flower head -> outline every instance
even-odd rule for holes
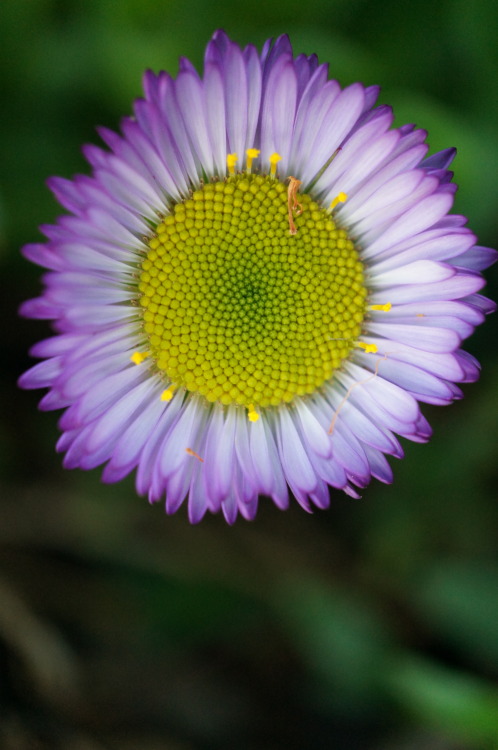
[[[27,258],[49,269],[42,297],[23,304],[24,316],[53,319],[56,335],[34,346],[32,353],[43,360],[20,378],[22,388],[48,387],[41,409],[64,409],[58,450],[65,453],[64,466],[89,469],[105,463],[103,481],[116,482],[136,468],[136,488],[153,502],[165,497],[167,513],[174,513],[187,498],[190,521],[199,521],[207,511],[222,511],[230,524],[239,513],[253,519],[260,494],[272,497],[279,509],[288,507],[288,488],[305,509],[329,506],[329,485],[355,496],[373,477],[389,483],[393,476],[385,455],[403,456],[397,435],[424,443],[431,431],[417,403],[446,404],[462,396],[457,384],[478,378],[478,362],[458,347],[494,306],[478,293],[484,282],[479,272],[494,261],[495,251],[477,246],[463,216],[449,215],[455,189],[448,169],[454,148],[427,158],[426,133],[410,125],[393,130],[391,109],[374,105],[379,90],[357,83],[342,90],[313,55],[294,58],[287,36],[265,44],[261,54],[251,45],[242,50],[219,31],[207,46],[203,77],[184,59],[177,75],[145,73],[145,97],[135,103],[134,117],[123,120],[121,136],[103,128],[99,131],[109,150],[88,146],[85,150],[93,175],[51,179],[48,184],[69,214],[42,230],[49,241],[24,247]]]

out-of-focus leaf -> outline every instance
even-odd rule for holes
[[[177,647],[193,646],[194,644],[236,638],[239,631],[244,629],[251,620],[257,622],[262,613],[262,608],[257,602],[220,584],[200,579],[191,583],[166,578],[137,568],[116,569],[110,573],[110,578],[118,589],[130,599],[148,624],[149,638],[156,639],[158,647],[166,642],[175,643]]]
[[[481,118],[495,121],[498,114],[497,77],[496,73],[498,65],[498,48],[496,42],[496,30],[498,26],[498,5],[494,2],[483,1],[478,3],[470,3],[465,0],[453,0],[447,6],[447,31],[449,38],[453,38],[454,43],[465,62],[464,80],[460,83],[464,92]]]
[[[329,77],[339,80],[342,86],[360,81],[367,85],[379,84],[383,80],[386,67],[384,60],[379,56],[370,53],[366,48],[350,37],[343,36],[337,31],[333,32],[306,27],[302,28],[298,26],[292,34],[292,41],[295,48],[310,54],[317,54],[320,62],[329,62]]]
[[[479,743],[479,750],[494,749],[498,740],[498,692],[495,687],[472,675],[444,668],[428,660],[406,655],[395,662],[386,677],[386,685],[394,701],[401,705],[407,714],[418,720],[425,727],[434,727],[464,741]]]
[[[460,649],[487,668],[498,667],[498,568],[481,563],[453,560],[437,564],[435,563],[415,588],[415,599],[419,604],[419,612],[429,625],[438,632],[455,647]]]
[[[295,579],[280,587],[275,594],[274,606],[285,630],[291,639],[306,667],[317,676],[324,688],[323,701],[325,705],[337,707],[347,702],[353,711],[351,697],[359,706],[364,698],[370,700],[377,684],[379,669],[385,659],[388,640],[388,630],[379,612],[366,601],[354,593],[347,592],[341,587],[333,588],[315,579]]]

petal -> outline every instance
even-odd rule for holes
[[[498,258],[498,253],[495,249],[479,246],[474,246],[466,252],[459,254],[457,258],[455,258],[455,265],[477,271],[484,270],[495,263]]]
[[[18,384],[21,388],[28,389],[32,389],[50,387],[55,379],[60,375],[62,362],[62,357],[54,357],[54,358],[46,360],[37,364],[24,373],[18,380]]]
[[[155,467],[158,462],[160,448],[171,426],[176,420],[183,405],[184,397],[180,390],[177,390],[171,401],[166,405],[159,418],[155,426],[151,430],[139,458],[138,468],[136,478],[136,486],[139,494],[150,493],[152,488],[152,479]],[[158,497],[149,496],[152,501],[159,499],[164,489],[164,485],[160,488]]]
[[[307,493],[312,491],[316,488],[317,480],[316,475],[310,462],[295,426],[287,410],[285,409],[279,409],[277,416],[277,443],[280,457],[287,482],[292,486],[293,484],[303,492]]]
[[[369,259],[384,251],[396,243],[400,242],[409,236],[416,235],[435,224],[441,217],[445,215],[452,205],[452,196],[445,194],[434,194],[421,201],[404,213],[384,232],[364,250],[364,257]],[[368,237],[363,235],[362,242],[368,242]]]
[[[288,56],[282,55],[270,71],[267,83],[264,91],[261,114],[261,164],[267,166],[270,157],[275,151],[283,157],[280,167],[282,174],[286,174],[286,168],[290,155],[290,145],[294,122],[297,97],[297,82],[293,63]]]
[[[153,430],[157,424],[165,407],[165,403],[160,401],[155,392],[151,400],[121,433],[119,439],[115,445],[111,459],[105,468],[103,474],[103,481],[108,482],[118,481],[129,473],[138,463],[141,454]]]
[[[379,272],[378,268],[375,268],[375,275],[372,274],[370,287],[376,289],[407,284],[423,284],[439,282],[451,278],[455,275],[455,271],[452,267],[442,263],[438,263],[430,260],[418,260],[403,266],[397,267],[387,271]]]
[[[301,432],[306,443],[312,450],[323,458],[329,458],[332,452],[331,441],[323,427],[307,406],[304,400],[297,399],[295,403],[298,420],[298,428]]]
[[[454,331],[438,327],[419,325],[407,325],[395,323],[391,324],[383,323],[371,323],[368,328],[373,332],[388,338],[394,342],[394,347],[398,341],[403,344],[406,344],[416,349],[431,352],[450,352],[455,350],[459,345],[461,341],[461,337]]]
[[[429,397],[438,399],[438,401],[449,403],[452,399],[452,392],[448,385],[442,380],[412,364],[395,360],[390,358],[386,358],[379,363],[377,370],[378,374],[387,380],[416,395],[419,401],[422,397]],[[370,369],[370,363],[368,355],[358,355],[358,361],[366,368]]]
[[[422,285],[414,284],[388,288],[381,293],[376,290],[371,297],[372,304],[383,304],[387,298],[393,304],[420,303],[420,314],[424,313],[423,304],[427,301],[442,301],[463,298],[481,289],[485,283],[482,277],[459,274],[445,281]]]
[[[231,487],[234,465],[235,439],[236,423],[235,408],[228,409],[225,419],[223,409],[213,409],[212,419],[207,438],[207,445],[204,468],[206,475],[208,494],[214,502],[220,502],[229,497]]]
[[[317,173],[328,161],[343,142],[363,111],[364,103],[364,88],[359,84],[353,84],[342,91],[331,103],[323,125],[318,132],[314,142],[313,158],[302,174],[304,185],[315,178]],[[345,145],[343,150],[325,171],[316,184],[316,189],[318,193],[322,191],[324,186],[334,181],[338,163],[346,149]],[[375,122],[375,130],[378,130],[378,124]]]
[[[185,128],[198,160],[208,174],[212,175],[214,171],[214,164],[212,156],[212,148],[205,116],[203,88],[197,75],[189,72],[179,73],[176,81],[175,90],[179,108],[183,118]]]
[[[226,170],[227,141],[226,130],[226,114],[224,98],[223,78],[218,66],[214,65],[206,66],[203,90],[204,102],[204,110],[209,113],[206,122],[209,134],[212,152],[213,164],[213,170],[220,176],[224,175]]]

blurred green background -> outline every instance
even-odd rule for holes
[[[204,47],[213,30],[222,26],[241,45],[289,32],[296,52],[317,53],[341,82],[381,83],[381,101],[394,105],[398,123],[414,122],[428,130],[431,151],[456,145],[457,212],[466,213],[482,244],[497,245],[496,177],[498,170],[498,4],[489,0],[417,0],[408,4],[394,0],[288,0],[284,3],[226,0],[5,0],[0,5],[0,66],[2,97],[0,124],[0,262],[2,266],[2,346],[0,462],[0,747],[9,750],[256,750],[335,748],[347,750],[492,750],[498,748],[498,628],[497,383],[496,318],[476,333],[466,347],[484,363],[481,382],[465,388],[466,399],[446,409],[423,408],[435,430],[430,446],[406,444],[407,457],[396,465],[394,486],[371,485],[360,502],[334,492],[331,510],[308,516],[295,505],[285,514],[263,501],[257,521],[229,528],[220,517],[209,517],[198,527],[189,527],[184,509],[172,519],[134,494],[132,479],[115,486],[101,485],[98,472],[65,472],[54,450],[57,415],[36,412],[39,393],[16,391],[15,379],[30,363],[26,349],[49,332],[47,324],[16,319],[19,302],[39,293],[39,270],[20,259],[19,246],[38,239],[37,225],[52,222],[60,211],[43,182],[48,176],[87,171],[79,146],[97,140],[95,124],[116,128],[140,91],[143,69],[176,71],[178,55],[186,55],[200,68]],[[487,292],[496,298],[497,273],[492,271]]]

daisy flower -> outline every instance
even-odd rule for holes
[[[242,49],[219,30],[207,45],[203,77],[183,58],[176,79],[164,72],[144,74],[144,95],[121,125],[121,136],[102,127],[99,132],[108,149],[88,145],[84,150],[92,175],[49,179],[49,186],[68,213],[42,230],[48,241],[26,246],[23,255],[46,269],[43,295],[22,305],[23,316],[52,319],[56,335],[33,346],[32,354],[44,360],[20,377],[22,388],[48,388],[40,409],[63,409],[57,450],[65,453],[64,466],[91,469],[104,463],[103,481],[115,483],[136,468],[136,488],[153,502],[165,499],[167,513],[174,513],[186,500],[191,523],[221,510],[228,522],[255,517],[259,496],[269,496],[280,509],[288,508],[289,490],[305,510],[329,506],[329,486],[354,496],[374,478],[391,483],[392,473],[386,455],[403,457],[399,436],[423,443],[432,433],[418,403],[447,404],[463,395],[457,384],[477,380],[479,364],[459,346],[494,306],[478,293],[485,282],[479,272],[494,261],[495,250],[479,247],[463,216],[450,215],[455,189],[448,167],[456,151],[448,149],[427,158],[426,132],[409,125],[393,130],[391,108],[375,105],[378,89],[357,83],[342,89],[315,56],[294,56],[287,36],[266,42],[260,54],[252,44]]]

